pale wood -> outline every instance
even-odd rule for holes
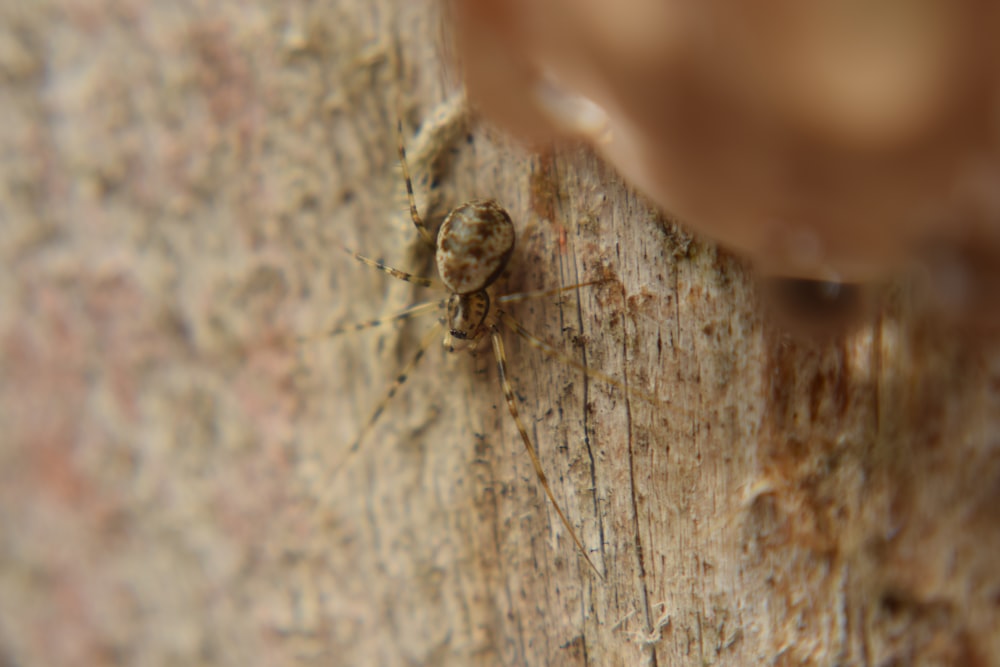
[[[394,125],[400,110],[411,132],[457,89],[457,71],[445,61],[439,10],[425,2],[342,2],[96,4],[88,11],[54,2],[4,10],[0,62],[9,96],[3,128],[2,339],[5,346],[0,399],[3,541],[0,587],[4,660],[16,664],[424,665],[993,664],[1000,660],[1000,521],[996,349],[966,344],[926,318],[902,288],[887,295],[877,318],[852,335],[817,344],[794,343],[761,313],[746,266],[656,214],[584,148],[529,153],[474,122],[445,151],[431,213],[471,197],[496,197],[511,211],[521,240],[503,289],[541,289],[610,275],[617,282],[510,309],[527,328],[599,370],[662,400],[654,405],[549,359],[511,335],[506,340],[521,408],[559,500],[607,580],[590,573],[541,492],[501,397],[488,348],[475,358],[433,350],[411,376],[359,453],[332,471],[430,322],[419,321],[300,346],[295,336],[394,312],[423,293],[353,262],[341,244],[409,270],[429,270],[428,256],[407,217],[396,162]]]

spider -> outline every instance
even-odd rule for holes
[[[504,271],[514,250],[515,232],[509,213],[493,199],[467,201],[449,212],[434,238],[417,209],[403,139],[402,121],[397,124],[399,160],[405,184],[410,217],[420,237],[434,248],[438,279],[421,277],[392,267],[348,249],[342,249],[358,261],[400,280],[424,287],[442,287],[448,294],[443,299],[415,304],[389,317],[340,326],[318,336],[299,338],[305,341],[371,328],[439,310],[442,314],[438,322],[424,335],[415,354],[397,375],[345,455],[344,460],[358,450],[377,422],[388,404],[401,388],[434,341],[444,331],[443,344],[448,353],[462,350],[475,351],[490,341],[505,402],[519,433],[541,487],[580,553],[599,578],[604,578],[591,559],[552,491],[537,452],[518,410],[509,376],[502,330],[507,327],[534,347],[593,377],[631,393],[643,394],[625,387],[616,380],[564,355],[551,345],[534,336],[502,308],[508,303],[553,295],[608,281],[594,280],[553,289],[491,296],[492,286]]]

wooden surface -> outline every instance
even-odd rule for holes
[[[999,365],[995,347],[965,340],[925,316],[905,285],[887,291],[877,315],[854,334],[811,345],[790,340],[760,310],[746,266],[656,214],[583,148],[529,153],[473,122],[439,152],[411,145],[416,156],[437,156],[430,218],[471,197],[497,197],[514,217],[520,241],[501,291],[540,289],[605,277],[615,281],[557,298],[519,303],[511,311],[531,331],[637,391],[626,393],[506,337],[518,403],[559,500],[606,580],[588,570],[540,489],[504,403],[488,349],[476,356],[445,354],[437,345],[411,375],[357,455],[333,470],[430,323],[421,321],[300,345],[295,336],[395,312],[426,293],[365,268],[339,250],[342,244],[417,273],[430,270],[429,259],[405,213],[393,128],[400,111],[411,134],[457,89],[437,8],[422,2],[335,2],[14,4],[0,6],[1,182],[0,363],[0,664],[93,665],[752,665],[996,664],[1000,657],[1000,459],[997,448]],[[426,169],[414,183],[425,208],[429,189]]]

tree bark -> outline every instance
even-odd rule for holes
[[[657,213],[583,147],[529,152],[461,115],[430,140],[426,122],[458,91],[441,12],[433,3],[299,1],[252,5],[42,2],[0,8],[0,68],[8,122],[2,123],[2,228],[0,416],[3,664],[433,665],[993,664],[1000,660],[1000,477],[997,349],[988,343],[969,344],[925,315],[904,284],[887,292],[870,322],[827,342],[802,343],[788,337],[764,315],[746,266]],[[401,282],[352,260],[343,246],[420,276],[432,274],[431,255],[409,221],[396,155],[396,119],[403,120],[420,208],[432,223],[463,200],[496,197],[514,219],[519,243],[497,295],[606,280],[559,296],[511,303],[510,313],[530,331],[614,383],[580,371],[505,332],[516,402],[557,498],[604,578],[588,568],[542,491],[506,406],[489,348],[449,356],[436,342],[392,398],[353,456],[347,452],[435,317],[304,342],[297,337],[391,314],[439,293]]]

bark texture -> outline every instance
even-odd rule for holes
[[[923,314],[904,285],[888,291],[872,319],[853,333],[815,344],[795,343],[763,315],[744,265],[658,215],[583,148],[528,153],[472,121],[411,137],[456,90],[439,9],[428,3],[341,0],[240,3],[45,2],[0,5],[0,253],[5,269],[0,275],[0,663],[24,665],[585,665],[988,665],[1000,662],[1000,356],[992,345],[964,340]],[[344,455],[392,381],[414,354],[433,317],[301,344],[296,336],[392,313],[430,294],[354,262],[342,246],[427,276],[431,259],[408,219],[396,157],[395,123],[403,116],[421,209],[437,221],[449,206],[476,197],[498,198],[514,218],[520,241],[498,293],[550,288],[601,278],[614,280],[554,298],[517,302],[509,311],[531,331],[630,390],[588,376],[508,334],[506,350],[518,404],[557,497],[605,579],[589,571],[542,493],[503,400],[490,352],[447,356],[434,344],[353,456]]]

